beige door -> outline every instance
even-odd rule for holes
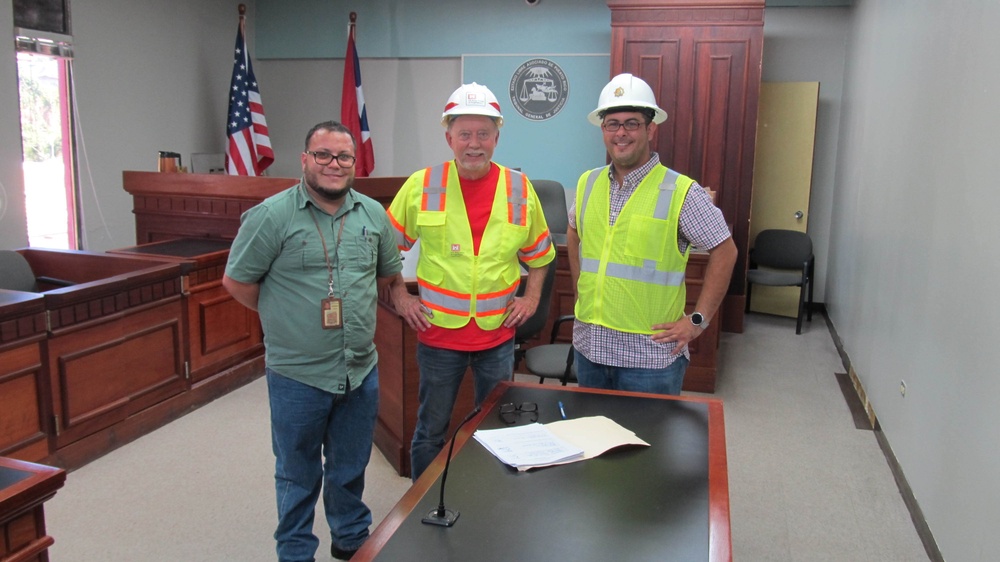
[[[819,89],[819,82],[778,82],[761,84],[753,183],[750,230],[751,244],[758,232],[767,229],[785,229],[805,232],[807,228]],[[797,316],[799,292],[798,287],[779,287],[753,286],[750,310],[793,317]]]

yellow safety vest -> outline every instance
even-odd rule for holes
[[[675,321],[683,315],[686,296],[684,277],[690,247],[682,254],[678,249],[677,236],[680,211],[693,180],[659,164],[643,179],[624,206],[613,227],[609,226],[610,208],[610,182],[607,166],[584,173],[577,184],[576,224],[580,240],[580,272],[575,315],[582,321],[629,333],[652,334],[654,324]]]
[[[420,253],[416,272],[421,302],[435,312],[430,323],[445,328],[460,328],[474,318],[483,330],[499,328],[520,282],[519,258],[528,263],[538,260],[540,265],[551,261],[554,251],[547,227],[531,219],[538,198],[531,194],[524,174],[502,166],[491,213],[480,243],[481,252],[477,257],[459,180],[453,161],[415,173],[408,179],[388,209],[389,218],[396,230],[397,244],[401,250],[408,250],[420,238]],[[419,209],[415,220],[408,224],[395,217],[405,217],[415,204]]]

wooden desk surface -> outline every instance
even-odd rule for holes
[[[438,506],[444,455],[438,457],[369,538],[353,560],[575,560],[696,560],[731,561],[728,483],[722,401],[713,399],[662,396],[504,382],[491,395],[480,414],[460,431],[445,493],[445,507],[462,513],[453,528],[422,525],[419,519]],[[606,415],[650,443],[651,447],[625,447],[586,461],[523,472],[504,466],[478,443],[468,441],[476,428],[503,428],[496,411],[500,403],[537,402],[540,423],[559,420],[558,401],[562,401],[569,417]]]

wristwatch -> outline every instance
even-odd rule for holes
[[[702,329],[708,328],[709,323],[702,313],[695,311],[688,317],[693,325]]]

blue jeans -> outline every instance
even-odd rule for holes
[[[313,562],[319,541],[312,531],[316,503],[322,489],[324,509],[334,545],[343,550],[354,550],[367,539],[372,518],[370,510],[362,501],[365,471],[370,458],[379,397],[377,368],[373,368],[359,388],[351,389],[345,394],[334,394],[295,381],[266,368],[271,413],[272,445],[276,459],[275,468],[278,525],[274,535],[278,557],[281,562]]]
[[[684,377],[689,360],[683,356],[678,356],[676,360],[665,368],[661,369],[629,368],[608,366],[592,362],[579,352],[574,351],[578,380],[581,387],[629,391],[673,395],[680,395]]]
[[[475,404],[479,406],[498,383],[512,378],[514,365],[514,344],[512,339],[493,348],[469,352],[437,348],[418,343],[417,358],[420,374],[420,380],[418,389],[419,403],[416,426],[411,446],[411,477],[415,482],[437,455],[447,441],[449,424],[458,392],[466,370],[471,366],[474,374]]]

